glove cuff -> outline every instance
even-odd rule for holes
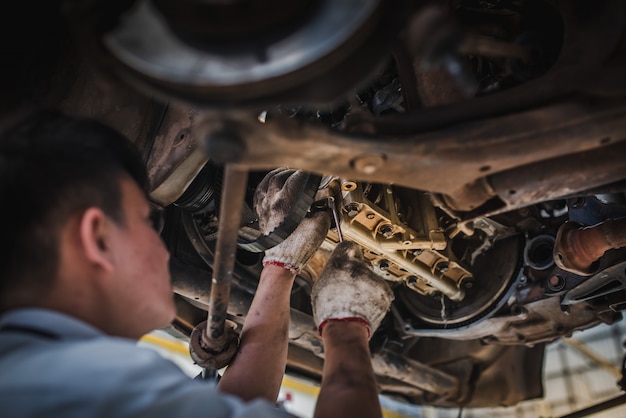
[[[272,259],[264,259],[262,263],[264,265],[262,266],[272,265],[280,267],[285,269],[289,271],[294,274],[298,274],[300,273],[300,269],[288,263]]]
[[[293,272],[298,273],[308,262],[313,256],[323,242],[330,225],[330,215],[325,212],[317,212],[309,218],[305,218],[293,233],[286,238],[283,242],[265,251],[265,255],[263,259],[264,265],[268,263],[274,264],[279,263],[289,266]]]
[[[322,332],[324,327],[330,322],[357,322],[362,324],[366,327],[367,331],[367,339],[369,340],[371,336],[371,328],[370,323],[366,320],[362,318],[358,317],[348,317],[344,318],[329,318],[324,320],[319,324],[318,329],[319,336],[322,337]]]
[[[329,319],[342,318],[360,318],[367,321],[371,330],[376,331],[387,313],[394,296],[392,290],[384,280],[371,271],[368,263],[364,260],[360,248],[357,244],[345,241],[337,245],[326,265],[313,286],[311,295],[314,323],[321,324]]]

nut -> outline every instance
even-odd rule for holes
[[[360,210],[359,205],[356,203],[351,203],[347,205],[343,208],[346,210],[347,214],[349,217],[353,217],[357,216]]]
[[[379,233],[380,233],[387,238],[389,238],[393,236],[393,229],[392,225],[388,224],[384,224],[379,227]]]

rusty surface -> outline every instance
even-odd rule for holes
[[[212,276],[210,272],[183,263],[174,258],[170,263],[170,268],[174,292],[190,300],[207,310],[210,302],[211,286],[211,282]],[[242,317],[247,313],[251,301],[250,292],[234,285],[231,289],[228,311],[233,317]]]
[[[609,220],[593,226],[584,227],[570,223],[563,224],[558,232],[554,251],[556,264],[565,270],[584,276],[595,274],[599,267],[596,262],[608,250],[626,246],[626,217],[616,220]]]
[[[235,112],[217,116],[221,120],[233,120],[243,130],[251,129],[254,134],[246,137],[246,151],[241,157],[245,166],[262,169],[288,165],[316,172],[333,173],[351,179],[394,183],[442,194],[454,210],[470,211],[495,196],[484,179],[489,176],[531,163],[594,149],[607,138],[612,142],[622,141],[626,123],[623,99],[626,89],[622,67],[603,68],[604,62],[614,57],[623,33],[626,8],[622,2],[609,0],[586,6],[563,0],[554,0],[553,5],[564,15],[565,35],[562,51],[554,66],[546,75],[504,92],[455,103],[440,92],[431,97],[434,108],[418,109],[418,100],[411,100],[413,110],[405,114],[365,121],[379,133],[379,137],[351,137],[329,132],[323,127],[302,126],[298,121],[275,121],[274,126],[259,126],[255,115],[246,115],[247,120],[239,120]],[[95,63],[86,64],[83,56],[72,56],[64,69],[48,69],[56,72],[53,92],[43,92],[42,103],[87,116],[93,116],[121,130],[140,145],[145,144],[146,134],[161,115],[152,111],[153,101],[134,89],[126,88],[117,80],[94,73]],[[170,102],[156,136],[148,164],[154,200],[164,205],[172,203],[184,190],[204,162],[198,155],[195,137],[204,137],[203,128],[195,122],[201,112]],[[380,155],[383,163],[371,173],[356,170],[349,163],[361,155]],[[617,98],[614,104],[572,96],[577,92]],[[513,201],[507,196],[500,195],[510,209],[532,202]],[[576,7],[587,7],[594,13],[582,13]],[[555,100],[566,97],[572,102],[560,104]],[[542,199],[541,192],[531,199]],[[273,125],[271,114],[267,125]],[[536,110],[525,110],[532,105]]]
[[[387,350],[384,350],[372,358],[372,362],[377,373],[393,376],[404,382],[428,392],[433,393],[444,399],[453,399],[457,398],[460,390],[458,378],[417,361],[409,359]]]
[[[617,59],[615,51],[624,29],[624,3],[618,0],[589,3],[590,14],[580,13],[569,0],[551,0],[565,14],[565,44],[558,61],[547,75],[509,91],[464,102],[448,99],[442,91],[430,93],[432,109],[418,109],[419,97],[411,96],[413,113],[365,121],[370,132],[378,132],[377,136],[350,136],[295,120],[282,119],[271,112],[266,125],[259,125],[254,114],[212,113],[245,132],[245,151],[235,157],[247,167],[265,169],[286,165],[349,179],[392,183],[440,193],[451,208],[460,211],[469,211],[494,198],[501,202],[500,211],[510,210],[625,178],[626,116],[623,47]],[[149,162],[154,195],[164,206],[177,199],[202,163],[193,137],[202,138],[205,132],[198,122],[206,114],[171,103],[164,119],[149,98],[91,72],[93,67],[81,63],[78,70],[59,75],[55,80],[56,89],[41,101],[45,104],[56,106],[72,114],[94,117],[118,129],[142,147],[149,147],[146,135],[154,124],[161,122]],[[569,316],[562,312],[554,296],[549,303],[537,303],[484,322],[484,326],[468,330],[465,337],[497,334],[496,341],[502,344],[531,344],[552,339],[602,320],[582,303],[572,306]],[[484,376],[474,388],[477,393],[488,393],[491,399],[474,399],[474,405],[494,403],[512,404],[519,400],[519,394],[537,393],[541,388],[532,372],[540,370],[539,350],[520,346],[506,346],[510,354],[493,364],[494,353],[476,359],[484,368]],[[323,354],[311,317],[292,309],[291,343],[309,353]],[[251,295],[238,288],[226,302],[229,314],[245,316]],[[209,306],[210,291],[190,290],[187,276],[185,289],[178,291]],[[439,347],[419,336],[425,351],[440,353]],[[606,236],[598,235],[592,251],[607,245]],[[362,156],[377,156],[377,164],[355,164],[363,161]],[[395,369],[390,378],[407,379],[401,369]],[[378,376],[393,368],[385,364],[375,369]],[[413,353],[406,356],[422,360],[428,357]],[[312,359],[310,371],[322,368]],[[199,276],[204,282],[210,289],[210,277]],[[445,340],[444,345],[451,350],[459,348]],[[609,59],[615,65],[609,69],[602,66]],[[523,365],[524,370],[510,368],[510,364]]]
[[[199,254],[213,269],[212,280],[195,278],[191,279],[185,268],[179,264],[173,262],[174,289],[178,293],[208,305],[208,318],[194,328],[190,338],[190,354],[196,363],[213,371],[227,366],[236,353],[238,345],[238,335],[234,328],[227,324],[227,315],[229,310],[244,313],[242,309],[249,307],[249,303],[240,295],[231,301],[231,291],[237,246],[238,233],[241,220],[241,211],[233,208],[242,208],[244,201],[245,188],[247,183],[247,171],[227,165],[225,170],[224,183],[224,190],[221,201],[221,213],[214,258],[204,243],[194,242],[198,237],[187,232],[193,244],[200,249]],[[187,214],[183,223],[186,230],[190,228],[191,215]],[[230,306],[237,300],[242,306]]]
[[[206,330],[202,338],[206,346],[217,352],[230,344],[230,340],[222,338],[225,334],[225,323],[235,262],[238,235],[241,219],[241,212],[239,208],[243,207],[245,191],[247,180],[247,171],[229,166],[225,167],[223,190],[221,201],[219,224],[213,269],[212,286]]]
[[[403,355],[415,359],[419,359],[421,363],[455,376],[461,383],[461,390],[456,397],[445,399],[438,393],[430,393],[418,398],[423,402],[445,407],[452,407],[460,404],[470,407],[478,407],[498,405],[512,405],[522,400],[541,396],[542,392],[541,384],[542,380],[541,366],[544,353],[543,344],[534,347],[485,344],[477,340],[455,341],[439,338],[429,338],[423,337],[406,341]],[[480,391],[475,388],[480,387]]]
[[[199,145],[203,131],[196,123],[199,112],[193,108],[175,103],[170,103],[161,121],[155,136],[154,141],[147,163],[147,168],[151,198],[164,206],[172,203],[182,195],[185,190],[205,164],[208,159]]]
[[[490,364],[485,365],[480,377],[473,387],[473,396],[467,407],[491,407],[496,404],[500,406],[512,406],[524,400],[543,397],[544,392],[543,387],[542,366],[544,359],[544,345],[538,345],[532,348],[521,346],[509,346]]]
[[[623,141],[626,128],[626,102],[613,100],[595,101],[580,100],[555,104],[511,115],[452,126],[432,132],[399,137],[389,137],[385,141],[364,136],[352,136],[330,131],[324,127],[306,125],[301,122],[272,115],[261,127],[253,116],[245,113],[234,116],[239,126],[246,130],[246,135],[242,135],[247,144],[238,161],[251,169],[266,169],[279,166],[290,166],[324,174],[333,174],[346,179],[392,183],[418,189],[441,193],[453,197],[460,195],[458,210],[470,210],[481,202],[471,201],[471,207],[463,206],[463,195],[486,176],[531,164],[549,166],[554,158],[569,156]],[[356,170],[351,162],[360,155],[385,155],[384,164],[372,173]],[[620,155],[612,153],[606,161],[591,161],[587,167],[590,172],[603,173],[607,164],[619,164]],[[533,203],[532,201],[514,202],[508,195],[501,198],[509,203],[509,209]],[[531,172],[524,180],[528,182],[542,180]],[[571,192],[586,188],[586,184],[573,185]],[[540,190],[532,199],[538,201],[545,199]],[[489,196],[492,191],[486,190],[482,195]]]
[[[205,333],[208,328],[209,322],[205,321],[196,325],[190,336],[189,347],[190,355],[195,363],[209,370],[218,370],[228,365],[237,352],[239,341],[238,335],[233,328],[227,327],[224,332],[219,338],[213,339],[207,344]]]
[[[408,383],[411,387],[434,392],[449,398],[457,397],[461,390],[458,379],[445,372],[433,367],[413,361],[395,353],[383,353],[374,356],[373,365],[375,373],[380,379],[393,379],[399,382]],[[307,371],[320,373],[321,367],[316,371],[315,367],[320,365],[324,354],[322,344],[312,317],[297,310],[291,308],[291,318],[289,326],[289,337],[290,345],[288,363]],[[173,260],[171,268],[174,288],[177,293],[196,300],[206,307],[210,303],[211,287],[210,276],[205,272]],[[252,293],[243,290],[235,284],[232,290],[228,311],[233,315],[246,315],[252,300]],[[314,358],[302,352],[314,353]],[[199,343],[193,345],[197,353]],[[200,355],[194,354],[197,358],[204,355],[200,351]],[[306,362],[302,364],[302,357],[306,357]],[[407,371],[415,372],[407,377]],[[201,325],[206,328],[206,321]]]
[[[581,191],[588,190],[624,179],[626,175],[626,161],[623,157],[626,153],[626,141],[620,141],[625,136],[615,130],[612,135],[596,137],[598,148],[586,151],[578,154],[564,155],[560,157],[529,164],[489,176],[488,181],[494,191],[507,206],[515,208],[529,205],[540,200],[556,199]],[[571,132],[572,136],[584,133],[580,130]],[[565,135],[561,138],[562,144],[567,145]]]
[[[459,88],[453,76],[444,69],[421,70],[416,68],[416,81],[420,99],[422,104],[426,107],[431,107],[459,102],[468,98],[466,94]]]
[[[411,67],[414,71],[415,89],[422,107],[426,108],[455,103],[469,98],[468,93],[460,86],[456,76],[450,73],[445,63],[445,59],[450,60],[458,58],[456,54],[446,53],[442,49],[450,48],[451,39],[460,39],[459,29],[444,8],[435,7],[431,5],[423,9],[413,17],[408,29],[407,40],[407,48],[412,60]],[[416,108],[410,105],[410,109]],[[458,60],[456,64],[461,64]]]
[[[171,173],[190,153],[196,146],[192,132],[195,119],[198,113],[195,109],[174,104],[170,104],[157,131],[147,166],[148,173],[151,181],[151,188],[153,189],[164,181]]]

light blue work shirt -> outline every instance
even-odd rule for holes
[[[141,417],[160,418],[199,417],[234,418],[293,417],[262,400],[246,403],[237,398],[219,392],[209,382],[190,379],[180,368],[151,349],[138,347],[135,341],[106,335],[84,322],[54,311],[28,308],[11,311],[0,317],[0,416],[8,418],[19,417],[107,418],[118,417]]]

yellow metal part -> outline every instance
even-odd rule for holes
[[[359,224],[364,228],[372,232],[374,238],[382,248],[393,250],[400,250],[423,249],[444,250],[447,244],[443,233],[440,229],[435,216],[434,209],[431,211],[427,210],[429,204],[425,200],[423,195],[416,195],[416,202],[411,202],[415,210],[419,209],[419,213],[413,214],[412,219],[418,229],[410,227],[400,218],[404,215],[397,204],[395,192],[388,186],[376,186],[374,201],[370,200],[368,195],[374,186],[351,182],[344,182],[342,186],[344,207],[349,217],[349,224]]]
[[[451,299],[458,301],[464,299],[463,281],[472,278],[472,274],[462,266],[450,259],[444,254],[447,244],[445,236],[438,224],[434,208],[425,195],[414,192],[400,199],[390,186],[364,184],[348,181],[341,181],[342,214],[340,225],[345,238],[358,244],[364,249],[364,256],[371,261],[375,272],[387,280],[405,282],[409,288],[421,294],[430,295],[439,292]],[[332,231],[328,238],[336,243],[340,240]],[[405,202],[405,207],[399,207],[398,200]]]

